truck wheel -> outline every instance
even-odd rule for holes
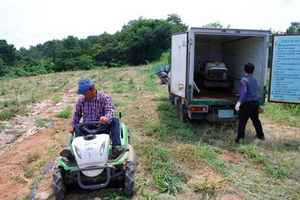
[[[135,166],[134,162],[128,162],[126,163],[125,180],[125,194],[129,196],[133,196],[134,194],[134,172]]]
[[[65,199],[66,187],[63,181],[64,171],[64,169],[62,167],[58,166],[53,169],[53,181],[51,186],[53,190],[53,195],[55,196],[56,200],[61,200]]]
[[[179,105],[179,109],[180,121],[186,121],[184,120],[188,119],[187,107],[186,108],[185,104],[180,103]]]

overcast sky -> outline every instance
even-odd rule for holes
[[[8,44],[12,44],[18,49],[21,47],[29,48],[30,45],[34,46],[40,43],[55,39],[61,40],[71,35],[80,38],[85,38],[91,35],[99,35],[106,31],[109,35],[121,30],[122,26],[132,20],[136,20],[140,17],[147,19],[167,19],[167,14],[176,14],[180,16],[183,23],[191,27],[201,27],[206,24],[219,21],[225,27],[230,24],[231,28],[252,29],[260,29],[278,31],[285,31],[289,27],[291,22],[300,21],[300,0],[197,0],[193,1],[189,0],[152,0],[150,1],[140,0],[47,0],[0,0],[0,39],[5,39]]]

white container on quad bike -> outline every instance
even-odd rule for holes
[[[77,163],[79,168],[96,167],[105,166],[108,158],[110,141],[109,134],[98,134],[96,135],[90,135],[83,137],[77,137],[73,139],[72,145]],[[98,170],[94,170],[82,171],[83,174],[89,177],[93,177],[98,175],[104,170],[102,169],[96,169]]]

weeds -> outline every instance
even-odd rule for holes
[[[3,96],[9,93],[8,92],[6,89],[2,88],[0,91],[0,96]]]
[[[61,96],[57,95],[53,96],[51,99],[54,103],[55,104],[56,104],[62,101],[63,98]]]
[[[6,107],[19,106],[20,104],[20,103],[19,99],[15,98],[14,99],[7,101],[0,102],[2,103],[0,104],[4,107]]]
[[[34,153],[30,152],[32,153],[28,153],[27,158],[27,163],[30,163],[39,159],[40,155],[39,152],[32,152]]]
[[[6,110],[2,110],[4,111],[0,112],[0,120],[10,120],[16,115],[10,111]]]
[[[43,118],[37,118],[35,122],[36,122],[36,124],[40,127],[47,127],[47,124],[52,121],[49,119],[44,119],[46,118],[42,119]]]
[[[49,159],[44,156],[42,156],[40,161],[37,165],[37,166],[39,169],[43,168],[49,164]]]
[[[28,166],[23,166],[23,173],[26,178],[28,178],[32,177],[35,171],[35,169]]]
[[[39,102],[44,98],[45,94],[43,92],[41,93],[37,93],[34,91],[32,91],[29,95],[28,99],[24,101],[26,102],[25,103],[29,104],[33,103],[37,103]]]
[[[54,129],[53,130],[51,133],[51,138],[54,139],[54,137],[56,134],[60,132],[60,130]]]
[[[20,176],[12,176],[11,179],[15,180],[23,184],[27,184],[28,181],[24,178]]]
[[[0,134],[5,128],[6,130],[6,125],[0,125]]]
[[[72,111],[68,108],[66,109],[65,109],[56,114],[55,113],[55,117],[64,118],[69,118],[72,113]]]
[[[205,196],[207,198],[205,199],[209,199],[212,198],[215,194],[217,189],[217,185],[216,184],[212,182],[211,183],[208,181],[209,176],[207,175],[203,181],[200,181],[193,184],[191,184],[192,189],[197,193],[201,193],[204,199]]]

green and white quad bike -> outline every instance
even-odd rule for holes
[[[93,121],[91,122],[82,123],[79,128],[86,133],[86,137],[73,137],[70,133],[68,137],[68,148],[63,150],[60,154],[61,157],[57,159],[58,165],[53,170],[53,181],[51,186],[54,192],[53,193],[57,200],[65,199],[66,193],[66,187],[70,184],[77,182],[80,187],[84,189],[90,189],[92,190],[106,187],[112,179],[116,179],[120,181],[124,181],[125,194],[129,196],[134,196],[134,172],[136,164],[136,153],[130,142],[130,134],[125,125],[120,121],[120,132],[121,146],[129,148],[129,151],[125,152],[120,155],[115,156],[112,154],[112,150],[107,123]],[[90,124],[100,124],[99,128],[93,130],[89,130],[84,127]]]

